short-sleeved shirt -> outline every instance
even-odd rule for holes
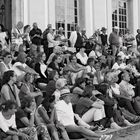
[[[81,117],[89,110],[94,102],[90,99],[89,98],[81,97],[76,105],[75,113],[79,115]]]
[[[86,66],[87,73],[90,73],[95,74],[96,71],[95,68],[88,65],[89,66]]]
[[[16,122],[17,128],[22,128],[26,127],[22,121],[21,120],[22,118],[27,117],[27,119],[29,114],[25,113],[26,112],[22,109],[18,109],[18,111],[16,113]]]
[[[5,132],[7,132],[11,126],[11,128],[16,128],[15,117],[15,115],[12,115],[10,119],[7,120],[7,118],[6,120],[2,114],[2,112],[0,112],[0,129],[1,129]]]

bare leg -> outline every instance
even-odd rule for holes
[[[56,129],[55,126],[50,124],[51,125],[47,125],[48,130],[50,130],[51,134],[54,139],[55,140],[59,140],[59,137]]]
[[[90,137],[100,138],[102,136],[100,135],[99,135],[92,131],[88,129],[81,126],[73,125],[68,125],[70,126],[65,126],[65,127],[68,132],[78,132],[85,136]]]

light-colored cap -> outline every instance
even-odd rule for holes
[[[114,30],[115,29],[119,30],[119,27],[118,26],[114,26]]]

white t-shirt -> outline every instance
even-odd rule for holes
[[[95,68],[88,65],[87,67],[86,65],[86,69],[87,73],[90,73],[95,74],[96,71]]]
[[[47,78],[45,72],[47,68],[47,65],[43,64],[40,64],[40,69],[43,76]]]
[[[112,91],[117,95],[120,95],[120,86],[119,85],[115,83],[115,84],[114,88],[112,85],[111,87]]]
[[[5,119],[3,115],[2,116],[2,112],[0,112],[0,128],[5,132],[7,132],[11,126],[11,128],[16,128],[15,117],[15,115],[12,115],[12,116],[9,120]]]
[[[74,115],[72,105],[71,103],[67,104],[64,100],[62,100],[58,101],[55,105],[56,112],[58,119],[59,122],[60,120],[60,124],[61,123],[65,126],[71,125],[75,125],[74,119]]]
[[[121,69],[125,69],[126,68],[126,64],[125,63],[121,63],[119,66],[118,63],[115,63],[112,67],[112,69],[116,70]]]
[[[79,59],[83,65],[86,65],[87,63],[88,57],[86,53],[84,53],[84,57],[78,52],[76,55],[77,59]]]
[[[1,32],[0,35],[0,41],[4,47],[5,44],[7,44],[5,38],[7,37],[6,32]]]
[[[17,62],[13,65],[13,69],[17,75],[18,76],[24,75],[25,73],[25,72],[20,70],[20,69],[17,68],[17,66],[22,66],[24,68],[27,66],[26,63]]]

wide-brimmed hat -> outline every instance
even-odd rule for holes
[[[69,92],[71,91],[67,88],[65,88],[61,90],[61,94],[60,97],[68,96],[73,95]]]

